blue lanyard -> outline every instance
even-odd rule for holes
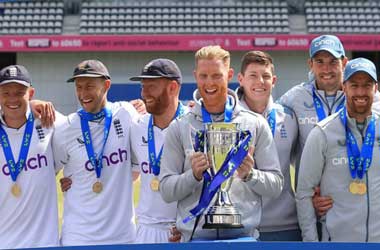
[[[313,87],[312,91],[313,95],[313,101],[316,112],[318,117],[318,121],[321,121],[326,118],[326,115],[323,106],[322,102],[316,94],[317,90]],[[335,111],[336,112],[337,112],[343,108],[345,102],[345,98],[343,97],[341,102],[340,103],[337,107]]]
[[[350,172],[353,179],[357,178],[362,179],[364,174],[370,167],[372,161],[373,149],[375,138],[375,117],[373,114],[368,125],[363,142],[361,153],[358,147],[357,142],[353,134],[349,128],[347,124],[347,119],[346,108],[343,108],[340,112],[340,117],[341,121],[345,128],[346,132],[346,145]]]
[[[82,134],[84,141],[88,157],[91,163],[95,169],[97,178],[100,178],[101,174],[102,164],[102,159],[105,146],[109,133],[112,118],[112,114],[111,110],[107,108],[103,108],[100,112],[96,114],[92,114],[87,112],[82,109],[77,112],[80,117]],[[103,144],[98,156],[98,159],[94,152],[89,124],[88,122],[94,120],[101,119],[99,118],[105,117],[104,128]]]
[[[160,162],[162,153],[163,145],[162,145],[159,153],[157,157],[156,156],[155,143],[153,125],[153,116],[151,115],[149,120],[148,127],[148,143],[149,159],[150,165],[152,168],[154,176],[158,176],[160,172]],[[183,106],[180,102],[174,116],[172,120],[181,115],[184,113],[184,108]]]
[[[0,124],[0,132],[1,142],[3,150],[4,156],[5,156],[12,180],[15,183],[19,174],[22,170],[25,164],[27,158],[32,137],[34,122],[34,118],[32,113],[30,113],[27,120],[23,137],[20,151],[19,158],[17,163],[15,162],[10,143],[6,132]]]
[[[267,117],[267,121],[270,127],[272,134],[273,138],[274,137],[276,128],[276,110],[274,109],[272,109],[269,113]]]
[[[227,100],[225,104],[224,117],[224,122],[229,122],[232,120],[233,108],[233,101],[232,97],[228,96]],[[202,115],[203,123],[212,123],[212,119],[210,114],[206,109],[202,103]]]

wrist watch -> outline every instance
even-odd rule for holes
[[[247,177],[246,175],[242,180],[243,182],[247,182],[251,180],[253,176],[253,169],[251,168],[248,174],[247,173]]]

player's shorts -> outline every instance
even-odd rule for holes
[[[136,239],[135,243],[166,243],[170,242],[168,240],[170,236],[170,229],[172,224],[170,223],[162,223],[158,224],[138,224],[137,227]]]

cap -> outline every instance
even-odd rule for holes
[[[320,51],[326,51],[330,53],[336,58],[340,58],[345,56],[345,53],[344,48],[341,42],[338,37],[331,35],[322,35],[312,40],[309,50],[310,54],[310,58],[314,57],[315,54]]]
[[[141,73],[141,75],[132,77],[129,79],[132,81],[140,81],[143,79],[167,78],[169,79],[176,80],[180,85],[182,80],[182,76],[180,70],[174,61],[167,59],[160,58],[151,61],[147,64],[144,67]]]
[[[357,59],[350,60],[346,65],[344,73],[344,82],[348,80],[351,76],[358,72],[362,72],[367,73],[376,83],[377,81],[377,75],[376,68],[374,64],[374,63],[367,59],[363,58],[355,58]]]
[[[107,69],[105,65],[101,62],[97,60],[86,60],[77,65],[77,66],[74,70],[73,75],[74,76],[66,81],[68,82],[72,82],[76,79],[74,78],[83,77],[104,77],[107,79],[111,79],[111,78]]]
[[[29,87],[33,84],[31,84],[31,79],[29,73],[25,67],[21,65],[11,65],[1,69],[0,74],[0,85],[1,85],[12,82],[21,84],[27,87]]]

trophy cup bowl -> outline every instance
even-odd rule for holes
[[[231,149],[237,145],[239,137],[238,123],[225,123],[221,122],[219,123],[210,123],[206,124],[206,146],[207,156],[211,166],[210,171],[211,178],[213,178],[222,165]],[[228,192],[231,186],[233,176],[223,182],[216,194],[216,200],[205,215],[205,223],[203,228],[208,229],[220,229],[243,228],[241,221],[241,215],[236,207],[231,202]]]

